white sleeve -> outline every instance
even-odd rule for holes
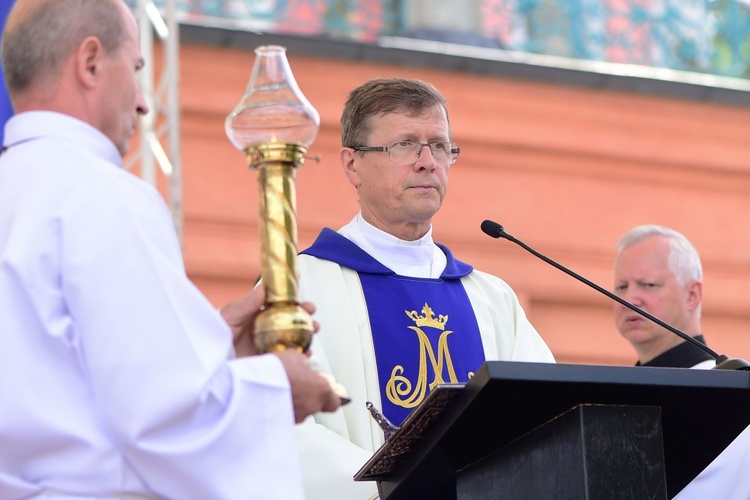
[[[750,496],[750,449],[750,427],[747,427],[727,448],[678,494],[673,499],[678,500],[700,500],[711,499],[734,500],[747,500]]]
[[[529,321],[514,292],[509,285],[499,278],[476,270],[461,280],[471,302],[480,330],[487,360],[542,362],[555,362],[554,356],[542,338]]]
[[[297,436],[302,464],[302,474],[306,500],[367,500],[377,493],[377,486],[375,482],[355,482],[353,476],[369,459],[372,454],[368,451],[360,448],[310,417],[303,423],[297,426]]]
[[[352,477],[369,459],[382,440],[382,433],[378,431],[365,406],[368,399],[379,406],[379,400],[372,399],[378,392],[377,379],[372,372],[376,367],[368,342],[370,335],[363,303],[345,284],[341,268],[334,263],[303,255],[299,258],[300,274],[300,299],[312,301],[317,307],[315,318],[321,323],[321,331],[313,339],[311,363],[315,370],[331,373],[340,381],[344,381],[352,402],[333,413],[320,413],[309,418],[296,429],[301,456],[306,499],[311,500],[366,500],[378,493],[375,481],[357,482]],[[320,283],[325,283],[325,293],[320,293]]]
[[[95,405],[108,432],[142,479],[158,495],[170,498],[302,498],[300,475],[294,432],[294,418],[288,380],[279,359],[271,355],[229,360],[233,356],[231,331],[219,314],[185,275],[171,220],[159,195],[155,191],[126,185],[116,185],[105,194],[92,191],[67,208],[61,230],[64,292],[72,323],[68,330],[83,375],[89,379]]]

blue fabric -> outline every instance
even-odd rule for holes
[[[6,122],[13,113],[12,107],[6,89],[4,77],[4,70],[0,61],[0,144],[4,144],[4,127]],[[11,0],[0,0],[0,29],[4,30],[6,20],[13,3]]]
[[[436,384],[466,382],[485,360],[478,326],[468,297],[459,279],[437,280],[359,273],[367,306],[376,358],[383,414],[395,425],[401,425],[410,412],[422,402]]]
[[[395,273],[377,261],[351,241],[329,228],[324,228],[312,246],[300,253],[332,261],[356,271],[378,274],[388,274],[395,275]],[[459,279],[470,274],[473,270],[472,266],[454,258],[449,249],[437,242],[438,247],[443,251],[447,259],[446,268],[439,278],[446,279]]]
[[[400,425],[410,412],[423,401],[435,384],[466,382],[485,360],[479,329],[471,304],[460,279],[473,271],[472,267],[455,259],[448,249],[441,246],[447,257],[446,269],[439,279],[414,278],[397,275],[346,238],[326,227],[311,247],[302,253],[335,262],[358,272],[367,307],[375,352],[383,413],[393,424]]]

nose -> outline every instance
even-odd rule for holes
[[[422,144],[417,154],[417,160],[414,164],[416,169],[421,169],[423,168],[430,169],[434,168],[436,164],[429,144]],[[428,154],[424,155],[422,154],[427,147]]]
[[[149,111],[149,107],[142,90],[140,86],[138,86],[137,94],[136,99],[136,112],[140,115],[146,115]]]
[[[641,307],[643,303],[640,293],[635,289],[637,287],[628,287],[628,289],[620,296],[625,300],[636,306]]]

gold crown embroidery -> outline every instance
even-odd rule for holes
[[[444,330],[448,320],[448,315],[439,315],[436,319],[434,312],[426,302],[422,310],[423,315],[419,315],[415,310],[405,312],[415,323],[418,327],[432,327],[440,330]]]

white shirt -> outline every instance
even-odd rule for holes
[[[274,356],[234,359],[231,332],[221,316],[187,279],[168,210],[156,190],[119,168],[121,159],[114,144],[96,129],[69,116],[48,112],[31,112],[12,117],[6,125],[5,142],[10,148],[0,157],[0,499],[11,499],[51,493],[73,496],[117,496],[125,493],[172,499],[302,498],[301,484],[288,379],[279,360]]]
[[[385,232],[366,222],[360,213],[355,218],[342,228],[338,232],[361,248],[378,261],[401,276],[424,278],[439,278],[444,270],[447,263],[447,258],[441,249],[432,240],[432,226],[422,238],[415,241],[405,241]]]

